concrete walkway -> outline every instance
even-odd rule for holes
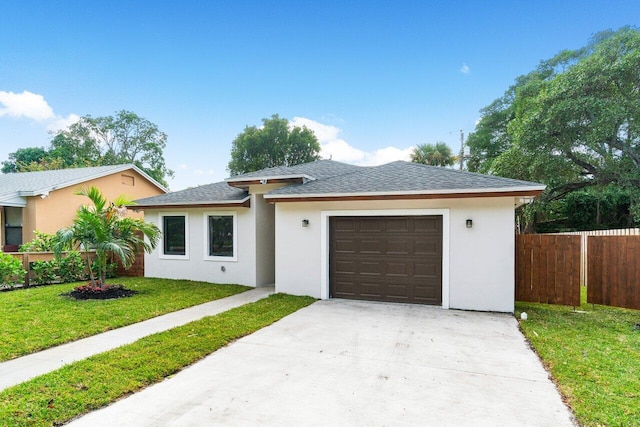
[[[70,426],[193,426],[214,425],[237,426],[386,426],[573,426],[572,416],[536,355],[529,348],[512,315],[444,310],[427,306],[331,300],[317,302],[223,348],[166,380],[71,422]]]
[[[110,331],[5,362],[0,363],[0,390],[20,383],[59,368],[65,365],[120,346],[134,342],[146,336],[163,331],[252,302],[262,299],[274,292],[272,288],[257,288],[238,294],[160,316],[135,324]]]

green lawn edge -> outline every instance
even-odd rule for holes
[[[572,410],[578,422],[584,426],[640,426],[640,331],[635,325],[640,323],[640,311],[606,306],[587,304],[583,289],[582,304],[576,310],[572,307],[532,303],[517,302],[515,313],[518,320],[523,311],[528,313],[528,321],[519,320],[520,329],[541,359],[554,380],[565,401]]]
[[[44,426],[59,425],[81,415],[104,406],[154,383],[158,382],[188,366],[235,340],[252,333],[316,301],[315,298],[276,294],[267,298],[166,331],[148,336],[132,344],[93,356],[0,392],[0,425],[15,426]]]
[[[58,284],[14,290],[0,293],[0,362],[10,360],[63,344],[136,323],[159,316],[247,291],[251,287],[184,280],[131,277],[112,278],[112,283],[122,284],[127,288],[139,292],[132,297],[107,300],[78,300],[60,295],[68,292],[81,283]]]

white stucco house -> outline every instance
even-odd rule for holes
[[[163,242],[155,251],[145,256],[145,275],[149,277],[180,278],[222,283],[236,283],[255,287],[275,285],[276,291],[319,298],[343,298],[430,304],[447,308],[507,312],[514,311],[514,209],[542,192],[544,186],[540,184],[400,161],[379,166],[361,167],[329,160],[320,161],[289,167],[276,167],[229,178],[221,182],[138,200],[138,209],[144,210],[145,219],[156,223],[163,232]]]

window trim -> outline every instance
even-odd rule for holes
[[[204,260],[208,261],[227,262],[237,262],[238,258],[238,222],[237,211],[207,211],[203,213],[204,247]],[[233,256],[209,256],[209,216],[230,216],[233,220]]]
[[[189,239],[189,216],[187,212],[161,212],[158,216],[158,226],[163,233],[162,238],[162,243],[159,249],[159,258],[164,259],[185,260],[189,259],[190,248]],[[185,219],[185,255],[179,255],[165,254],[164,251],[165,236],[164,223],[164,217],[170,217],[173,216],[183,216]]]

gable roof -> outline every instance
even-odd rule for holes
[[[229,186],[225,181],[191,188],[183,190],[136,200],[135,208],[148,208],[148,209],[169,207],[173,208],[180,207],[216,206],[229,205],[247,205],[249,201],[250,197],[247,191]]]
[[[350,197],[373,198],[383,196],[401,198],[477,197],[499,195],[530,196],[539,194],[546,186],[537,183],[474,173],[402,161],[396,161],[384,165],[361,168],[351,173],[311,182],[301,185],[294,185],[277,189],[265,194],[265,198],[274,201],[285,201],[285,199],[334,199]]]
[[[116,173],[132,169],[144,177],[150,182],[166,193],[167,189],[133,164],[116,165],[42,171],[0,174],[0,204],[19,206],[27,206],[25,197],[46,195],[55,190],[79,184]]]
[[[304,200],[377,199],[488,197],[530,197],[539,195],[546,186],[536,183],[402,161],[398,161],[378,166],[356,166],[330,160],[321,160],[294,166],[269,168],[229,178],[225,181],[138,200],[138,207],[152,209],[167,207],[194,207],[234,205],[249,206],[250,195],[247,190],[250,185],[283,182],[291,184],[265,193],[264,198],[271,202],[299,201]]]
[[[329,177],[339,176],[354,172],[362,169],[362,167],[330,160],[319,160],[294,166],[281,166],[264,169],[228,178],[225,180],[230,186],[245,187],[254,184],[261,184],[282,182],[303,183],[310,181],[331,178]]]

